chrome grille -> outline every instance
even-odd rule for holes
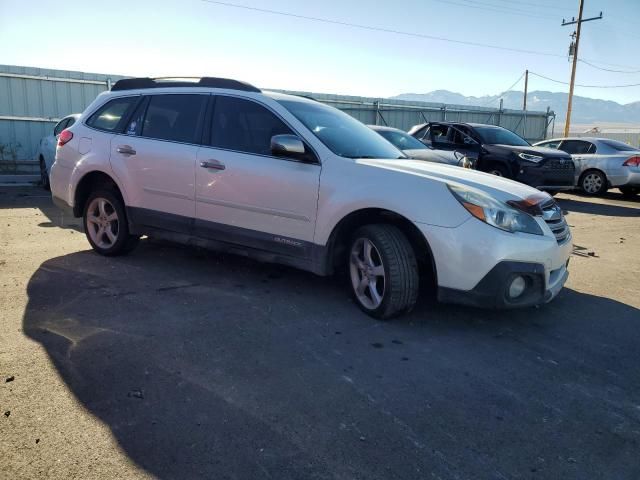
[[[562,159],[552,158],[547,161],[543,166],[544,170],[567,171],[571,171],[575,170],[575,166],[574,162],[570,159]]]
[[[563,244],[569,239],[570,231],[560,207],[553,200],[542,205],[543,218],[553,233],[556,239],[558,244]]]

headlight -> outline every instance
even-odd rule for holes
[[[534,217],[522,211],[516,209],[480,191],[454,185],[448,185],[449,189],[454,196],[463,206],[471,214],[478,219],[488,224],[505,231],[512,232],[521,232],[539,235],[543,235],[543,232]]]
[[[541,156],[524,153],[519,153],[518,155],[521,159],[532,162],[537,163],[538,163],[545,158]]]

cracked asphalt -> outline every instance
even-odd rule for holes
[[[343,281],[202,250],[146,240],[128,257],[104,258],[92,253],[76,219],[63,217],[42,189],[0,187],[0,479],[108,479],[151,478],[168,479],[640,479],[640,201],[623,200],[615,189],[603,200],[563,194],[557,196],[568,215],[576,246],[567,287],[553,303],[537,309],[498,312],[435,304],[424,299],[410,316],[389,322],[377,322],[362,314],[351,301]]]

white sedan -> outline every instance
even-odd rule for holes
[[[37,155],[37,159],[39,163],[41,182],[42,186],[48,190],[49,188],[49,174],[51,170],[51,167],[55,159],[56,145],[57,145],[58,137],[63,130],[72,126],[81,114],[73,114],[64,117],[57,123],[51,132],[51,134],[42,138],[39,143]]]
[[[401,151],[406,154],[409,158],[437,163],[441,163],[468,168],[474,168],[472,159],[457,151],[453,151],[437,150],[427,146],[406,132],[396,128],[386,126],[372,125],[368,125],[371,129],[375,131]]]

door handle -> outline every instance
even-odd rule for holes
[[[131,147],[127,145],[122,145],[117,147],[116,151],[121,154],[127,156],[136,155],[136,151]]]
[[[216,160],[206,160],[208,161],[204,161],[200,162],[200,166],[203,168],[219,170],[225,170],[226,166],[222,163]]]

